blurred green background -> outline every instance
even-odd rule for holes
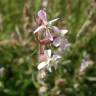
[[[96,96],[96,0],[46,0],[44,1],[48,1],[48,5],[46,7],[46,11],[48,15],[48,19],[50,20],[58,17],[61,19],[54,25],[56,25],[61,28],[67,28],[69,31],[67,35],[68,40],[71,44],[70,51],[65,51],[63,55],[62,54],[62,59],[58,65],[58,69],[51,72],[51,74],[49,71],[43,81],[44,84],[40,84],[38,81],[37,77],[38,73],[37,66],[38,62],[37,61],[37,55],[38,45],[36,45],[35,39],[33,33],[32,33],[35,28],[36,30],[36,26],[35,19],[37,13],[42,7],[43,0],[0,0],[0,96]],[[84,67],[84,70],[80,72],[82,63],[83,61],[83,66],[89,65],[86,67]]]

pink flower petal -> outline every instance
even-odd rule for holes
[[[38,26],[41,26],[43,23],[41,19],[37,16],[36,18],[36,22]]]
[[[41,20],[46,21],[47,21],[47,15],[45,11],[44,10],[40,10],[38,13],[38,16]]]
[[[67,39],[63,39],[61,42],[60,47],[59,47],[61,51],[63,51],[69,48],[70,44]]]
[[[59,33],[60,33],[61,30],[57,27],[56,26],[52,26],[54,27],[52,28],[54,32]]]
[[[42,62],[46,61],[48,59],[46,54],[40,54],[38,57],[39,61]]]
[[[46,31],[45,35],[46,33],[46,38],[50,40],[51,41],[53,41],[53,37],[49,31],[50,30]]]
[[[41,26],[37,28],[34,32],[34,34],[40,31],[46,27],[43,25],[41,25]]]

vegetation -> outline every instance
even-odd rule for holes
[[[96,96],[96,0],[0,0],[0,96]],[[42,9],[45,7],[47,13],[48,19],[49,20],[55,19],[56,18],[60,18],[59,20],[54,23],[54,25],[59,27],[61,29],[68,29],[68,32],[64,38],[67,38],[69,43],[70,43],[70,47],[63,51],[62,52],[62,57],[59,62],[56,69],[52,67],[51,70],[53,71],[51,72],[47,70],[43,78],[41,78],[42,73],[43,72],[38,70],[37,65],[38,67],[38,46],[35,35],[34,36],[34,31],[37,27],[36,22],[36,18],[38,11]],[[48,45],[47,48],[51,48],[53,51],[57,49],[53,46]]]

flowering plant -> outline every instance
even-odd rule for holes
[[[61,58],[61,54],[57,54],[59,50],[60,51],[64,51],[62,50],[66,47],[64,46],[68,46],[70,45],[67,40],[68,39],[63,39],[65,34],[69,31],[66,29],[61,30],[57,27],[52,25],[54,24],[53,23],[57,21],[59,18],[54,19],[50,21],[47,20],[47,15],[46,13],[43,9],[39,11],[36,18],[36,23],[38,27],[34,32],[34,33],[37,38],[39,46],[38,59],[39,63],[37,69],[38,67],[38,70],[46,69],[50,71],[51,71],[51,67],[54,66],[56,68],[58,60],[59,59]],[[51,49],[46,49],[46,47],[48,44],[52,44],[56,47],[58,47],[58,48],[57,52],[54,53],[53,54]]]

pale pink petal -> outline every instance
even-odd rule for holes
[[[40,70],[46,67],[47,63],[46,65],[46,62],[42,62],[37,66],[38,70]]]
[[[57,27],[56,26],[52,26],[54,27],[52,28],[54,32],[59,33],[60,33],[61,30]]]
[[[40,31],[46,27],[43,25],[41,25],[41,26],[37,28],[34,32],[34,34]]]
[[[46,21],[47,21],[47,15],[45,11],[44,10],[40,10],[38,13],[38,16],[41,20]]]
[[[44,34],[46,34],[46,38],[50,40],[51,41],[53,41],[53,37],[49,31],[45,31],[47,32]]]
[[[65,40],[62,40],[59,48],[60,48],[61,52],[69,48],[70,46],[70,44],[67,39],[63,39]]]
[[[60,41],[61,43],[60,37],[58,37],[54,39],[53,44],[55,47],[61,46],[60,45]]]
[[[41,54],[38,56],[38,60],[41,62],[43,62],[47,60],[48,59],[46,54]]]
[[[69,32],[68,31],[67,29],[63,29],[62,31],[61,29],[61,35],[64,35]]]
[[[41,19],[37,16],[36,18],[36,22],[38,26],[41,26],[43,23]]]

